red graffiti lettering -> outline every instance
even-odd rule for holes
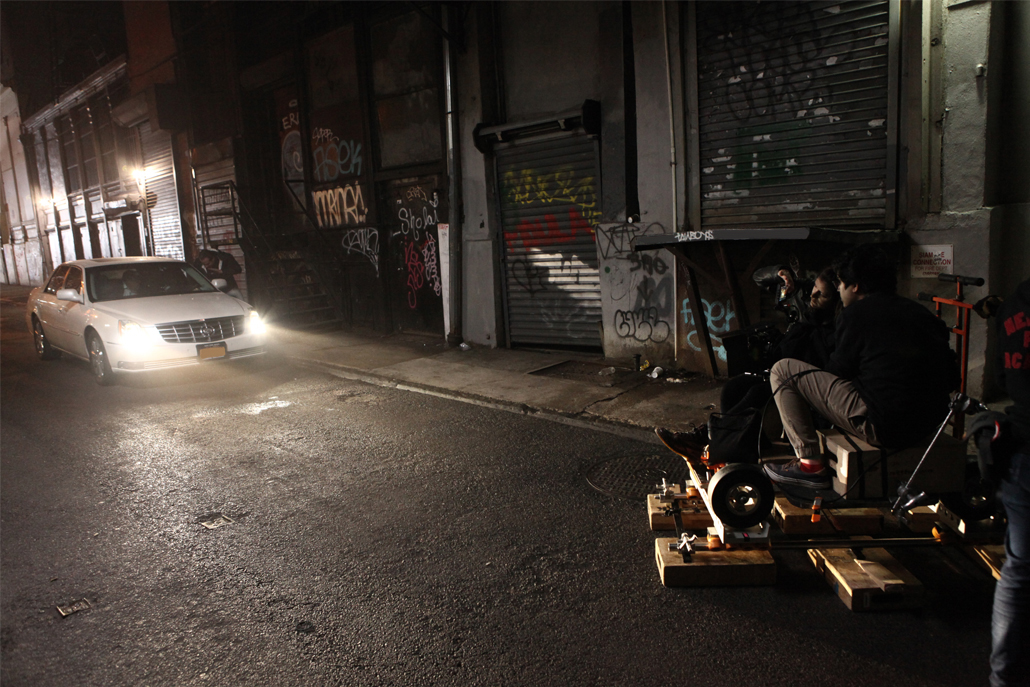
[[[407,280],[409,308],[415,309],[417,305],[417,290],[423,287],[424,282],[425,266],[423,262],[421,254],[414,242],[409,240],[405,240],[404,249],[405,262],[408,274]]]
[[[528,248],[561,244],[572,242],[578,234],[587,234],[594,241],[593,229],[574,207],[569,212],[569,223],[567,229],[563,229],[555,215],[547,213],[543,221],[526,219],[522,220],[514,231],[506,234],[506,242],[509,252],[519,247]]]

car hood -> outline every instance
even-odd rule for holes
[[[237,299],[219,292],[176,295],[127,299],[97,303],[93,307],[98,311],[119,319],[132,320],[139,324],[157,324],[244,315],[250,311],[250,307],[245,303]]]

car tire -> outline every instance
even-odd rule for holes
[[[113,383],[114,374],[113,374],[105,348],[101,339],[95,332],[90,332],[87,339],[90,366],[95,380],[100,386],[107,386]]]
[[[41,360],[54,360],[60,358],[61,352],[53,348],[46,336],[41,322],[33,316],[32,320],[34,341],[37,357]]]

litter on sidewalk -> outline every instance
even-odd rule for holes
[[[90,609],[91,605],[87,599],[83,598],[63,606],[59,605],[56,606],[57,610],[63,618],[77,612]]]

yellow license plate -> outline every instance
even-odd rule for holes
[[[225,357],[227,352],[226,348],[224,344],[218,344],[218,345],[198,347],[198,357],[202,360],[221,358]]]

